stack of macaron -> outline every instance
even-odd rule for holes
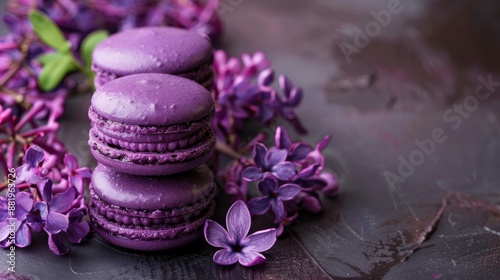
[[[93,227],[100,236],[117,246],[146,251],[171,249],[188,244],[201,236],[204,222],[214,211],[215,188],[211,171],[204,163],[211,157],[215,147],[215,137],[210,125],[214,112],[214,103],[207,88],[190,79],[197,75],[180,77],[171,74],[184,74],[195,68],[176,66],[165,66],[161,69],[171,73],[150,73],[144,63],[131,59],[130,64],[116,61],[129,56],[121,56],[120,44],[114,45],[110,41],[123,35],[118,34],[98,45],[93,58],[99,57],[99,50],[117,54],[114,59],[94,61],[94,69],[105,69],[96,74],[114,78],[107,80],[101,79],[92,98],[89,113],[91,124],[89,135],[89,144],[92,154],[99,163],[91,178],[89,213]],[[172,51],[168,46],[164,49],[154,44],[155,57],[162,63],[167,63]],[[173,28],[143,28],[122,33],[148,34],[154,31],[156,35],[171,32]],[[125,43],[123,53],[133,54],[135,50]],[[196,61],[201,64],[212,59],[200,56]],[[134,73],[131,66],[137,66],[137,70],[147,73]],[[184,31],[188,39],[194,37],[189,31]],[[174,32],[174,39],[183,37]],[[147,56],[140,47],[137,52]],[[195,45],[188,44],[185,49]],[[156,55],[165,52],[165,56]],[[119,71],[120,62],[123,68]]]

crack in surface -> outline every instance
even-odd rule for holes
[[[287,230],[287,231],[290,235],[300,247],[309,258],[320,270],[328,279],[333,279],[321,266],[317,261],[303,245],[300,241],[296,235],[292,230],[288,229]]]
[[[441,202],[441,206],[436,213],[436,214],[429,224],[419,235],[416,240],[416,244],[411,248],[409,250],[407,254],[401,260],[401,262],[403,262],[411,256],[414,252],[420,248],[423,243],[429,239],[432,235],[432,233],[436,227],[436,226],[441,219],[446,208],[448,203],[448,199],[451,195],[453,193],[449,192],[442,198]]]

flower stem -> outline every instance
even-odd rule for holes
[[[233,159],[238,160],[244,156],[240,154],[228,145],[219,140],[217,140],[216,143],[216,150],[222,154],[223,154]]]

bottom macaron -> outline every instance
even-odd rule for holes
[[[105,216],[99,214],[94,207],[90,207],[89,212],[95,231],[103,238],[114,245],[125,248],[142,251],[157,251],[177,248],[189,244],[193,242],[202,236],[202,231],[205,220],[212,216],[214,209],[214,203],[211,204],[206,212],[195,220],[180,224],[168,225],[163,225],[154,227],[150,226],[144,226],[126,225],[107,220]]]
[[[98,234],[111,243],[118,246],[135,250],[152,251],[170,249],[189,244],[201,236],[204,222],[213,214],[215,208],[214,199],[216,190],[211,172],[205,164],[189,171],[169,176],[153,176],[149,177],[126,174],[115,171],[103,165],[98,165],[93,174],[90,186],[90,193],[89,214],[92,225]]]

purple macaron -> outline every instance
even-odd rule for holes
[[[113,80],[96,90],[92,98],[89,110],[89,117],[92,125],[89,135],[89,144],[92,153],[97,161],[120,172],[138,175],[167,175],[182,172],[193,168],[205,162],[213,153],[215,146],[215,137],[210,125],[211,120],[214,114],[214,103],[207,89],[192,81],[181,77],[164,74],[136,74]]]
[[[210,90],[213,83],[213,49],[210,40],[195,32],[173,27],[143,27],[141,28],[131,29],[112,35],[97,46],[93,53],[93,61],[92,70],[97,74],[94,83],[97,88],[116,78],[133,74],[146,73],[157,73],[170,74],[187,78],[197,82]]]
[[[204,222],[214,213],[214,196],[216,189],[213,182],[213,176],[205,164],[189,171],[169,176],[158,176],[148,177],[131,175],[117,172],[102,165],[98,165],[93,174],[90,186],[90,194],[89,213],[92,225],[98,234],[111,243],[121,247],[137,250],[148,251],[163,250],[179,247],[192,242],[201,236]]]

